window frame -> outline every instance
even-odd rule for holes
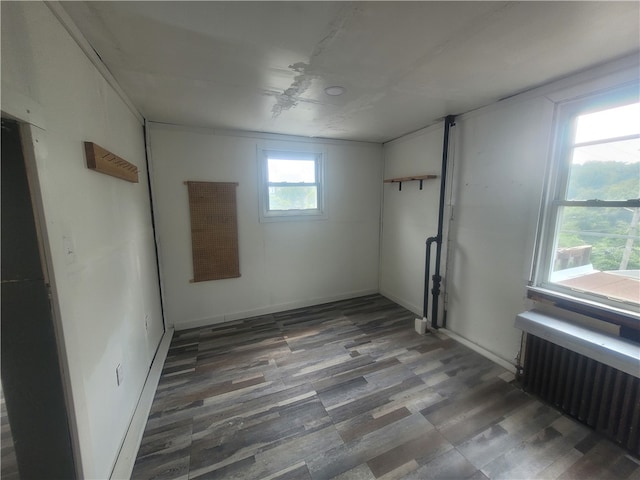
[[[636,199],[623,201],[591,200],[567,200],[572,161],[571,150],[584,142],[574,142],[577,116],[640,101],[639,89],[640,85],[635,82],[629,85],[556,103],[553,122],[553,139],[545,189],[543,193],[537,239],[537,245],[533,267],[533,276],[529,286],[529,298],[537,298],[541,295],[548,300],[554,298],[560,303],[573,309],[582,309],[587,308],[592,312],[601,311],[604,318],[613,323],[629,325],[629,319],[640,329],[640,310],[638,304],[611,298],[591,292],[583,292],[551,281],[557,243],[557,232],[560,227],[562,207],[604,208],[613,207],[640,207],[640,200]],[[612,319],[624,317],[624,321],[620,323]]]
[[[319,220],[327,219],[325,204],[325,166],[326,154],[322,149],[284,148],[267,146],[258,148],[259,174],[259,204],[260,222]],[[317,198],[317,208],[311,209],[276,210],[269,208],[269,187],[299,187],[302,186],[316,186]],[[287,160],[314,161],[315,175],[315,183],[269,182],[268,160],[275,158]]]

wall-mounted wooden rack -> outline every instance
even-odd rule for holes
[[[134,183],[138,183],[138,168],[133,164],[112,153],[96,144],[91,142],[84,142],[87,166],[89,169]]]
[[[401,177],[386,179],[385,178],[384,183],[399,183],[399,191],[401,191],[403,182],[415,181],[419,181],[419,187],[421,191],[423,187],[423,180],[435,179],[439,177],[437,176],[439,175],[429,174],[427,175],[419,175],[407,177]]]

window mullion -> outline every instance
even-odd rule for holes
[[[640,207],[640,199],[632,199],[628,200],[615,201],[603,200],[586,200],[582,201],[576,200],[555,200],[551,203],[556,207],[563,206],[590,207],[600,207],[604,208],[611,207],[619,207],[636,208]]]
[[[299,182],[301,183],[287,182],[268,182],[268,186],[271,187],[317,187],[319,183]]]
[[[629,140],[640,139],[640,134],[633,134],[629,135],[617,137],[613,137],[584,142],[579,142],[572,145],[573,148],[576,148],[588,146],[598,145],[610,143],[620,142]]]
[[[575,117],[560,116],[559,122],[566,122],[565,127],[560,130],[560,134],[558,150],[555,157],[561,159],[556,165],[555,175],[555,180],[553,189],[554,193],[551,205],[558,205],[565,200],[568,192],[569,178],[570,177],[572,157],[571,153],[575,145],[573,145],[576,131],[576,121]]]

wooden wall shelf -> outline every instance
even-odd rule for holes
[[[134,165],[92,142],[84,142],[87,166],[89,169],[134,183],[138,183],[138,168]]]
[[[438,178],[438,175],[430,174],[425,175],[420,175],[405,177],[399,177],[387,179],[384,180],[384,183],[399,183],[399,191],[402,191],[402,182],[416,181],[420,181],[419,187],[421,191],[423,187],[423,181],[425,180],[434,179]]]

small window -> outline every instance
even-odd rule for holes
[[[261,220],[265,221],[278,220],[312,219],[324,218],[323,197],[323,154],[318,152],[299,152],[268,150],[262,150],[261,159],[261,193],[260,197],[261,207]]]
[[[640,300],[640,105],[636,87],[629,92],[619,92],[561,106],[558,111],[557,140],[543,228],[537,285],[577,297],[637,313]]]

